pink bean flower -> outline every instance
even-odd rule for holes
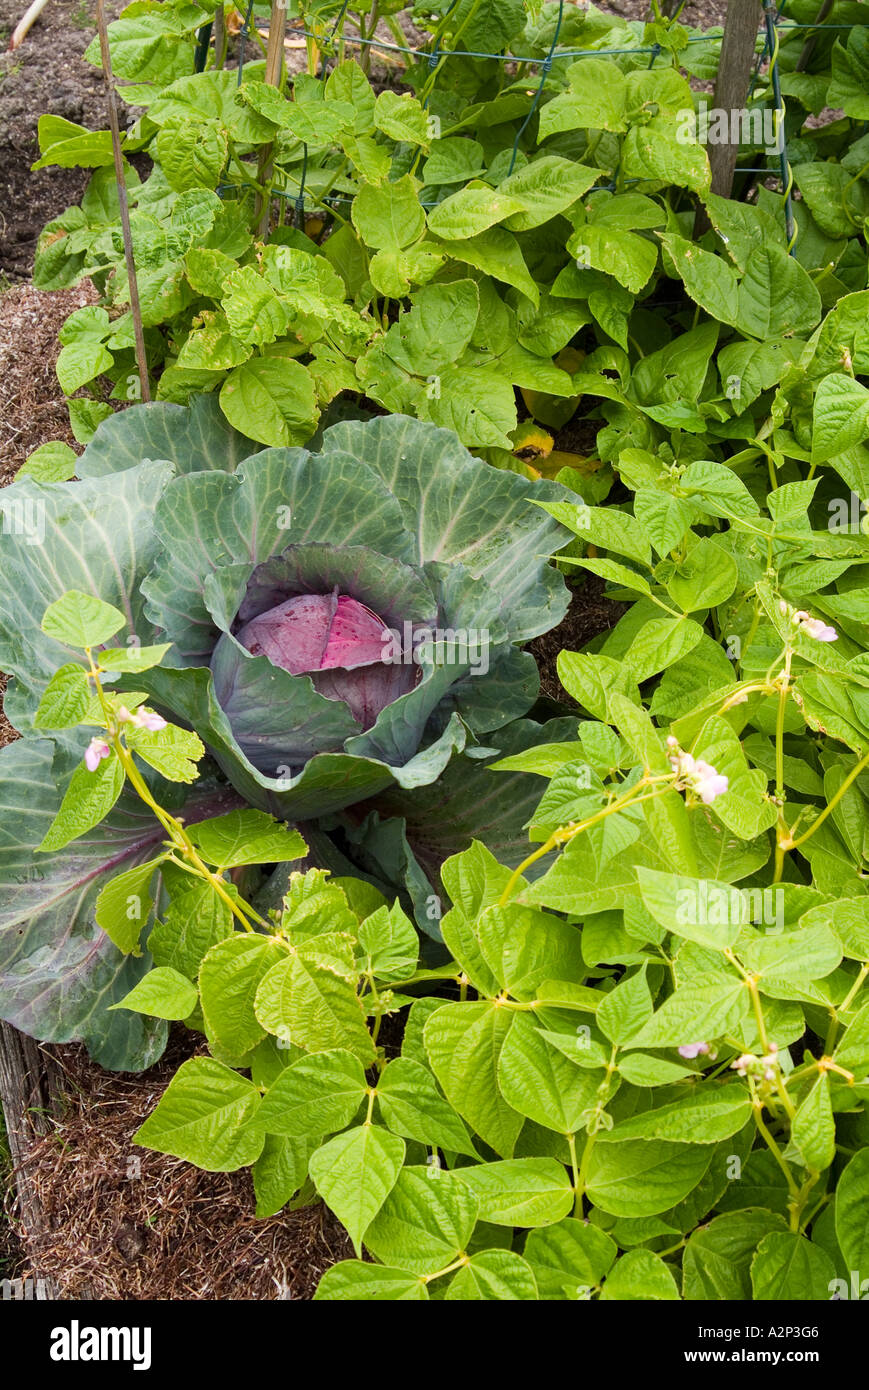
[[[109,756],[111,751],[109,744],[103,739],[99,737],[94,737],[89,744],[84,756],[84,761],[88,770],[92,772],[96,771],[101,761]]]
[[[132,722],[137,725],[151,732],[159,732],[167,727],[167,721],[153,711],[143,709],[134,716]]]
[[[838,640],[838,634],[835,628],[827,624],[820,619],[811,617],[809,613],[804,610],[798,610],[793,613],[792,621],[796,623],[802,631],[815,640],[827,643]]]
[[[142,709],[135,713],[131,713],[125,706],[121,705],[117,711],[117,718],[119,723],[129,723],[136,727],[143,728],[152,732],[157,732],[167,727],[167,722],[153,710]]]
[[[729,784],[727,776],[719,773],[713,766],[702,760],[695,760],[693,756],[681,750],[676,739],[671,736],[667,739],[670,764],[678,779],[677,785],[698,795],[704,804],[709,805],[719,796],[727,792]]]
[[[710,1045],[706,1042],[697,1042],[693,1043],[680,1045],[677,1050],[680,1056],[687,1059],[694,1059],[699,1056],[710,1054]]]
[[[702,760],[695,762],[693,781],[693,788],[699,795],[703,804],[711,804],[718,796],[726,793],[729,785],[727,775],[719,774],[715,768]]]
[[[754,1054],[746,1053],[735,1059],[731,1064],[731,1068],[737,1071],[740,1076],[745,1076],[749,1071],[754,1069],[758,1061]]]

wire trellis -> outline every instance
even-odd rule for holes
[[[443,63],[452,58],[484,60],[540,69],[540,76],[527,113],[515,135],[507,175],[513,174],[520,151],[521,140],[538,109],[555,62],[587,58],[649,55],[649,70],[664,50],[660,43],[630,47],[557,50],[563,24],[565,0],[559,0],[553,37],[546,54],[522,55],[484,52],[460,48],[442,49],[440,43],[445,21],[459,0],[451,0],[428,47],[412,47],[369,36],[352,36],[352,45],[404,56],[427,65],[429,74],[423,106],[427,108],[435,78]],[[786,108],[781,86],[779,59],[782,28],[787,35],[797,31],[849,31],[866,25],[818,22],[800,24],[785,15],[790,0],[763,0],[763,27],[749,90],[750,100],[760,79],[762,66],[768,62],[767,79],[772,92],[774,116],[774,147],[777,154],[789,254],[793,255],[798,232],[793,209],[794,176],[788,157],[785,130]],[[308,147],[305,143],[298,189],[270,189],[270,196],[293,201],[296,225],[302,225],[305,212],[352,202],[351,195],[327,192],[313,204],[305,204],[308,185]],[[344,0],[336,19],[326,34],[303,28],[293,30],[294,35],[316,43],[321,51],[320,80],[326,81],[329,50],[346,15],[350,0]],[[239,34],[238,83],[241,87],[247,45],[253,20],[254,0],[248,0]],[[204,70],[213,26],[207,23],[198,33],[195,60],[196,71]],[[723,32],[689,36],[687,44],[721,45]],[[737,174],[771,176],[775,171],[769,167],[737,167]],[[238,187],[234,184],[219,185],[218,194]],[[640,178],[622,180],[623,185],[643,182]],[[421,201],[422,208],[434,208],[438,203]],[[599,187],[613,190],[617,185],[612,181]]]

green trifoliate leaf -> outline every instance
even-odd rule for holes
[[[711,1301],[732,1300],[746,1301],[751,1299],[750,1264],[760,1242],[766,1235],[783,1228],[782,1217],[773,1212],[755,1208],[725,1213],[694,1232],[687,1243],[683,1260],[683,1292],[686,1299]]]
[[[125,625],[126,619],[120,610],[92,595],[76,590],[70,590],[46,609],[42,617],[41,628],[45,634],[66,645],[78,648],[93,647],[105,642]]]
[[[511,231],[524,231],[541,225],[570,207],[589,190],[599,177],[599,171],[558,156],[545,155],[517,170],[499,185],[499,193],[516,198],[525,204],[524,211],[508,216],[506,224]]]
[[[835,1266],[827,1253],[804,1236],[790,1231],[781,1231],[765,1236],[758,1247],[751,1265],[751,1280],[754,1301],[820,1301],[829,1299],[831,1286],[836,1276]]]
[[[863,1149],[853,1156],[846,1166],[839,1180],[835,1201],[835,1223],[837,1239],[843,1255],[850,1268],[862,1271],[867,1267],[866,1262],[869,1255],[869,1150]]]
[[[638,866],[637,873],[644,904],[660,924],[678,936],[721,951],[733,945],[749,917],[748,905],[737,888],[717,882],[664,873]]]
[[[347,1260],[334,1265],[323,1275],[314,1297],[315,1301],[429,1301],[424,1280],[403,1270],[366,1263],[360,1260]]]
[[[125,780],[124,769],[114,751],[102,759],[92,773],[83,763],[79,765],[73,774],[57,815],[37,850],[45,853],[58,850],[82,836],[99,824],[109,813],[121,794]]]
[[[151,882],[160,860],[137,866],[113,877],[100,891],[95,904],[95,918],[98,926],[103,929],[118,948],[126,954],[140,955],[139,942],[142,930],[153,910],[154,904],[150,891]]]
[[[580,935],[574,927],[540,911],[512,904],[487,908],[480,914],[477,924],[477,935],[485,961],[502,987],[507,989],[518,1000],[533,1000],[540,983],[549,978],[572,980],[585,974]]]
[[[308,1141],[266,1134],[263,1150],[253,1166],[252,1172],[256,1204],[256,1216],[260,1219],[273,1215],[282,1209],[301,1187],[306,1177],[308,1160],[313,1145]]]
[[[833,1163],[836,1151],[836,1126],[831,1102],[829,1073],[824,1072],[819,1075],[798,1107],[792,1123],[791,1137],[802,1155],[808,1168],[814,1171],[823,1171]]]
[[[185,1159],[210,1172],[229,1172],[253,1163],[262,1151],[265,1134],[254,1122],[260,1103],[259,1092],[252,1082],[212,1058],[198,1057],[183,1063],[161,1098],[157,1107],[133,1137],[136,1144]]]
[[[465,240],[481,233],[490,227],[515,215],[524,213],[527,208],[526,200],[492,188],[475,179],[466,187],[448,197],[430,212],[428,219],[430,230],[441,238],[447,240]]]
[[[626,130],[626,113],[627,89],[624,75],[616,64],[609,60],[591,57],[575,63],[568,70],[570,90],[557,96],[543,107],[540,118],[539,137],[541,141],[556,133],[578,129],[622,132]]]
[[[686,1092],[684,1098],[621,1121],[600,1137],[600,1143],[615,1143],[644,1138],[694,1145],[714,1144],[736,1133],[744,1127],[751,1115],[751,1098],[745,1085],[734,1083]]]
[[[653,1011],[653,1004],[646,979],[646,971],[644,967],[632,975],[624,977],[613,991],[604,996],[597,1011],[596,1020],[600,1028],[613,1043],[622,1044],[635,1033],[648,1019]]]
[[[38,728],[55,729],[74,727],[81,721],[89,707],[91,698],[91,688],[84,668],[71,662],[59,668],[49,682],[34,718],[34,726]]]
[[[597,1227],[570,1217],[553,1225],[531,1231],[525,1245],[524,1253],[533,1270],[541,1299],[576,1300],[581,1294],[600,1284],[616,1257],[617,1247],[612,1238]]]
[[[688,1195],[702,1179],[714,1156],[714,1146],[682,1144],[645,1138],[621,1143],[597,1143],[589,1164],[587,1189],[590,1200],[603,1210],[617,1216],[644,1217],[664,1212]]]
[[[346,1228],[359,1255],[363,1237],[395,1184],[404,1159],[405,1145],[402,1139],[369,1122],[337,1136],[314,1152],[309,1162],[309,1171],[320,1195]]]
[[[268,445],[276,447],[306,443],[314,432],[319,414],[313,378],[302,364],[283,356],[260,356],[235,367],[221,388],[220,405],[230,423],[239,431]]]
[[[125,647],[109,648],[99,653],[97,657],[99,668],[103,671],[117,673],[134,673],[148,669],[160,663],[171,647],[170,643],[148,646],[140,646],[133,643]]]
[[[500,1053],[512,1023],[510,1012],[481,1001],[476,1003],[448,1004],[434,1013],[423,1028],[425,1045],[432,1068],[449,1101],[475,1131],[497,1152],[508,1155],[512,1153],[523,1121],[521,1116],[501,1098],[497,1085],[497,1069]]]
[[[171,782],[193,783],[199,774],[198,761],[206,754],[204,745],[196,733],[169,723],[165,728],[155,731],[144,728],[126,728],[127,745],[146,762]]]
[[[147,974],[124,999],[111,1007],[115,1009],[126,1009],[156,1017],[172,1020],[180,1020],[188,1017],[195,1009],[199,993],[189,979],[170,967],[156,967]]]
[[[410,976],[416,968],[419,952],[419,940],[416,929],[396,901],[391,907],[380,907],[361,923],[358,930],[358,942],[362,952],[364,969],[384,981],[397,982]]]
[[[266,1028],[257,1019],[254,1012],[254,1002],[259,984],[274,965],[283,959],[285,951],[276,941],[254,934],[245,935],[236,933],[211,948],[202,962],[199,977],[201,1004],[208,1032],[230,1053],[241,1055],[265,1037]]]
[[[831,373],[820,382],[815,396],[812,434],[813,463],[822,463],[862,442],[869,434],[869,390],[851,377],[840,373]]]
[[[228,903],[221,897],[210,882],[191,880],[190,887],[181,892],[173,893],[172,899],[148,938],[148,948],[156,964],[170,966],[191,979],[196,979],[203,959],[213,946],[233,935],[232,916]]]
[[[403,1167],[394,1187],[366,1233],[365,1246],[384,1264],[407,1269],[419,1275],[431,1274],[452,1264],[466,1249],[477,1221],[478,1201],[458,1175],[432,1165],[425,1167]]]
[[[388,1062],[377,1083],[377,1100],[385,1125],[395,1133],[444,1150],[478,1157],[477,1153],[464,1125],[452,1107],[439,1091],[433,1077],[426,1067],[409,1057],[399,1057]]]
[[[319,937],[283,956],[262,979],[255,1000],[256,1018],[264,1029],[311,1052],[347,1047],[367,1065],[373,1060],[373,1045],[366,1025],[361,1002],[355,988],[352,941],[345,938],[341,941],[327,936],[328,949],[318,949]]]
[[[665,1085],[682,1079],[692,1074],[692,1070],[669,1060],[638,1052],[625,1054],[618,1059],[618,1072],[633,1085],[651,1087]]]
[[[381,250],[398,252],[417,240],[425,229],[425,214],[420,205],[416,182],[408,175],[396,182],[381,187],[364,183],[354,200],[351,214],[354,225],[368,246]]]
[[[757,973],[763,979],[792,979],[797,982],[824,978],[835,970],[842,958],[842,950],[837,938],[828,926],[819,923],[796,931],[756,937],[739,945],[739,955],[746,968]]]
[[[742,979],[722,974],[713,982],[685,985],[678,988],[628,1042],[631,1047],[674,1047],[699,1040],[712,1041],[733,1029],[751,1010],[749,991]]]
[[[621,1256],[607,1276],[601,1295],[601,1301],[614,1301],[679,1300],[680,1296],[672,1268],[653,1252],[645,1249],[633,1249]]]
[[[65,481],[74,477],[78,460],[74,450],[68,445],[59,441],[52,441],[40,446],[31,453],[16,474],[16,478],[30,477],[39,482],[54,482]]]
[[[189,830],[191,838],[204,858],[210,863],[223,869],[248,864],[282,862],[300,859],[307,853],[307,846],[297,831],[281,824],[268,814],[246,807],[200,823]]]
[[[837,1064],[855,1073],[865,1074],[869,1067],[869,1002],[866,1002],[857,1012],[852,1019],[842,1039],[836,1049],[835,1058]]]
[[[574,1195],[566,1170],[555,1159],[541,1158],[511,1159],[459,1169],[455,1174],[479,1199],[480,1219],[499,1225],[530,1227],[551,1225],[567,1215],[573,1205]]]
[[[811,908],[800,919],[800,927],[805,928],[819,924],[829,926],[841,944],[846,958],[863,962],[869,959],[869,900],[862,898],[849,898]]]
[[[361,1062],[351,1053],[341,1048],[303,1057],[283,1070],[267,1091],[260,1114],[260,1121],[267,1133],[299,1139],[306,1138],[320,1139],[323,1135],[342,1129],[350,1123],[366,1094],[366,1078]]]
[[[517,1111],[559,1134],[573,1133],[584,1127],[585,1116],[593,1104],[603,1073],[576,1066],[568,1057],[545,1041],[534,1019],[526,1014],[516,1017],[500,1055],[498,1066],[498,1082],[502,1097]]]
[[[394,140],[413,144],[428,148],[430,141],[429,122],[425,110],[417,99],[407,94],[399,94],[389,89],[377,96],[374,109],[374,119],[376,127]]]
[[[475,1254],[453,1277],[445,1295],[446,1301],[535,1301],[538,1297],[536,1281],[531,1267],[523,1257],[510,1250],[492,1249]]]

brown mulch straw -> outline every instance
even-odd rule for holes
[[[67,404],[55,374],[55,364],[59,351],[58,332],[73,310],[98,302],[98,294],[89,280],[71,289],[52,293],[41,292],[29,286],[13,287],[0,296],[0,484],[8,483],[29,454],[42,443],[57,440],[76,445],[70,430]]]
[[[41,1275],[56,1279],[62,1297],[104,1300],[309,1300],[326,1268],[354,1252],[343,1229],[322,1204],[257,1220],[250,1172],[214,1174],[134,1145],[132,1136],[156,1104],[179,1064],[191,1053],[192,1036],[181,1032],[159,1064],[142,1075],[108,1073],[89,1060],[81,1047],[66,1046],[50,1049],[65,1077],[60,1112],[49,1135],[36,1143],[27,1160],[27,1172],[39,1195],[51,1230],[33,1243],[27,1252]]]
[[[0,674],[0,748],[13,741],[18,735],[6,717],[2,704],[6,683],[6,677]]]

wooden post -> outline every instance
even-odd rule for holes
[[[279,88],[283,78],[284,42],[286,30],[286,0],[272,0],[264,83]],[[273,170],[274,143],[270,143],[261,149],[258,162],[257,180],[264,192],[258,193],[255,201],[254,218],[257,235],[266,241],[269,228],[270,200],[268,196]]]
[[[741,111],[745,108],[751,81],[751,75],[762,12],[761,0],[729,0],[724,31],[719,69],[714,91],[713,104],[716,110]],[[733,140],[709,146],[708,153],[712,177],[711,192],[724,197],[730,196],[738,154],[738,144]],[[695,237],[701,235],[710,225],[702,208],[695,222]]]
[[[46,1219],[34,1187],[29,1178],[26,1163],[31,1146],[36,1138],[48,1132],[51,1103],[51,1062],[36,1042],[0,1021],[0,1096],[13,1167],[13,1179],[16,1189],[19,1216],[26,1250],[31,1242],[38,1243],[38,1237],[47,1230]],[[29,1270],[35,1280],[36,1299],[51,1300],[60,1297],[54,1281],[41,1275],[38,1266],[38,1253],[30,1252],[34,1261]]]

